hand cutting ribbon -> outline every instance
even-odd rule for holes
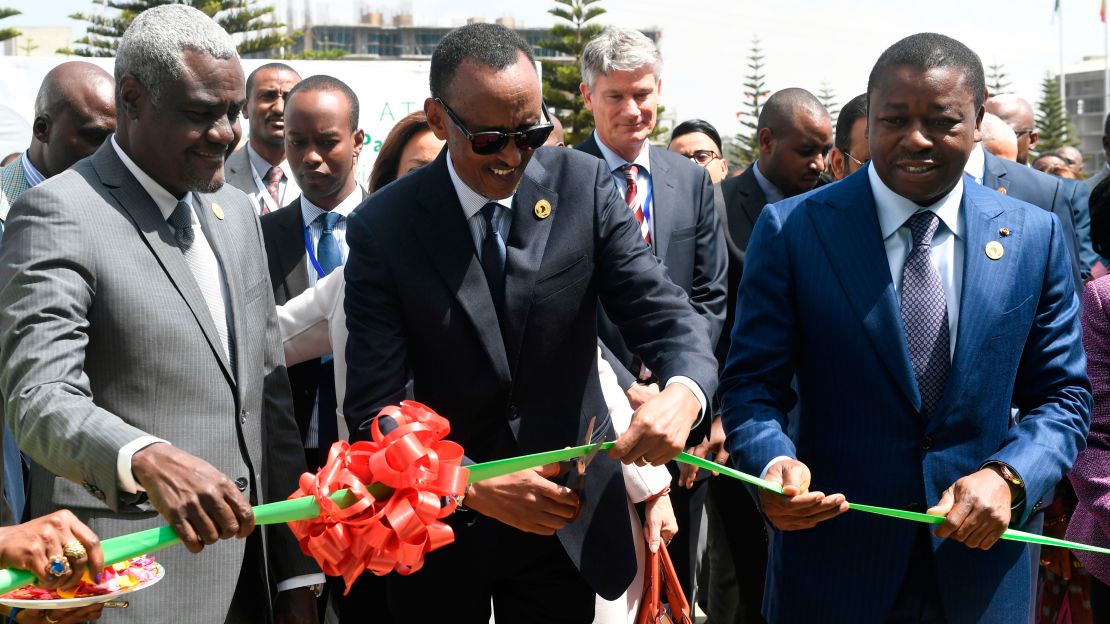
[[[288,500],[254,507],[256,525],[289,523],[306,553],[315,558],[325,573],[344,577],[348,587],[361,572],[412,574],[422,567],[424,554],[454,541],[450,527],[440,521],[455,510],[453,496],[461,494],[466,484],[554,463],[572,460],[612,447],[613,442],[597,443],[475,464],[465,468],[460,465],[463,450],[458,444],[443,439],[449,431],[449,422],[418,402],[405,402],[399,407],[385,408],[373,425],[371,442],[338,442],[332,447],[327,465],[316,474],[303,474],[298,491]],[[103,560],[108,565],[181,543],[173,529],[165,526],[102,541]],[[680,453],[676,461],[719,473],[780,494],[782,489],[776,484],[686,453]],[[1110,549],[1009,529],[1001,539],[1110,555]],[[944,517],[850,502],[850,509],[921,523],[941,524]],[[0,595],[32,583],[35,577],[25,570],[0,570]],[[387,432],[380,427],[383,422],[397,425]]]

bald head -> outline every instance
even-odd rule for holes
[[[985,113],[980,125],[981,140],[984,148],[996,156],[1007,160],[1016,161],[1018,148],[1016,135],[1010,126],[997,116],[990,113]]]
[[[81,159],[92,154],[116,128],[116,116],[114,94],[114,79],[108,72],[88,62],[72,61],[59,65],[47,73],[36,97],[32,144],[28,151],[32,163],[45,177],[51,177],[65,170]]]
[[[818,99],[806,90],[798,88],[788,88],[772,94],[763,106],[758,119],[759,171],[787,197],[803,193],[815,187],[819,180],[819,176],[825,169],[825,159],[832,146],[832,130],[830,116]]]
[[[1032,106],[1028,101],[1013,94],[1002,94],[990,97],[984,104],[986,112],[996,115],[1011,127],[1017,137],[1018,147],[1017,162],[1027,164],[1029,151],[1035,147],[1038,137],[1034,124],[1034,114]]]

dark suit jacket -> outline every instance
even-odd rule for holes
[[[723,330],[726,312],[728,258],[709,176],[705,169],[666,149],[651,146],[649,150],[652,184],[652,217],[654,224],[652,250],[664,265],[671,280],[685,291],[692,306],[708,322],[711,343],[716,344]],[[599,337],[607,350],[606,355],[624,389],[633,384],[641,357],[627,346],[616,326],[608,319],[603,308],[599,318]],[[591,135],[585,142],[575,148],[599,158],[603,158],[595,137]],[[700,437],[696,431],[691,437],[699,437],[694,443],[700,442]]]
[[[260,217],[271,285],[277,305],[283,305],[306,290],[308,286],[308,263],[304,240],[304,227],[299,197],[286,207]],[[302,439],[306,437],[317,394],[321,364],[318,358],[292,366],[288,370],[293,395],[294,411]],[[359,193],[366,199],[360,188]]]
[[[983,186],[996,190],[1005,188],[1008,195],[1051,212],[1059,219],[1072,262],[1072,271],[1077,295],[1083,297],[1083,275],[1089,273],[1090,265],[1084,267],[1084,255],[1076,227],[1073,203],[1081,202],[1085,205],[1088,194],[1082,184],[1049,175],[1012,161],[999,158],[984,149],[985,163]],[[1087,236],[1089,241],[1089,222]]]
[[[1057,217],[975,183],[966,175],[961,207],[966,233],[958,338],[946,388],[931,418],[924,419],[866,168],[839,183],[765,207],[753,233],[739,295],[732,349],[721,379],[720,397],[728,447],[734,464],[748,472],[759,472],[775,456],[795,457],[812,468],[813,490],[844,493],[849,501],[922,511],[938,503],[941,493],[959,478],[978,471],[985,461],[1000,461],[1014,468],[1025,483],[1026,503],[1014,514],[1012,526],[1037,531],[1043,506],[1085,442],[1091,405],[1066,236]],[[764,607],[769,622],[811,622],[828,618],[821,599],[836,595],[837,605],[862,623],[884,620],[902,583],[921,525],[852,512],[803,531],[774,531]],[[1021,622],[1030,621],[1035,550],[1002,541],[985,552],[933,538],[931,543],[946,622]],[[796,396],[789,383],[797,373],[801,410],[795,435],[788,435],[788,416]],[[991,240],[1001,240],[1006,253],[993,261],[981,250]],[[1023,416],[1013,423],[1010,406],[1016,405]],[[999,237],[1001,227],[1009,228],[1011,236]]]
[[[727,216],[725,231],[728,243],[729,256],[727,304],[725,329],[716,345],[716,354],[719,362],[723,367],[731,342],[731,332],[735,319],[735,307],[737,291],[744,268],[746,249],[757,219],[767,202],[766,197],[758,183],[753,170],[754,162],[740,175],[724,180],[720,185]]]
[[[366,436],[368,423],[381,408],[403,399],[410,370],[415,399],[432,407],[451,421],[451,438],[462,445],[469,460],[484,461],[578,444],[590,415],[599,417],[597,437],[613,435],[597,372],[597,306],[604,303],[626,339],[663,378],[686,375],[711,397],[717,381],[707,322],[692,310],[683,291],[666,279],[664,268],[653,258],[603,162],[574,150],[541,147],[528,163],[513,203],[511,227],[506,242],[506,319],[501,327],[448,169],[446,149],[434,162],[378,191],[353,213],[348,223],[349,258],[345,267],[346,289],[348,384],[344,411],[354,438]],[[603,455],[594,460],[579,519],[557,533],[565,549],[595,591],[611,600],[625,590],[635,570],[624,485],[617,464]],[[550,216],[537,218],[533,208],[542,198],[551,204]],[[455,523],[458,540],[475,539],[469,528]]]

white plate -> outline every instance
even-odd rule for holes
[[[155,563],[156,574],[153,579],[135,586],[115,592],[106,594],[68,599],[31,600],[12,599],[0,597],[0,604],[23,609],[40,609],[49,610],[77,608],[119,599],[128,594],[154,585],[164,577],[165,571],[161,564]]]

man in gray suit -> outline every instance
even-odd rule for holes
[[[302,79],[293,68],[283,63],[274,62],[262,65],[251,72],[246,81],[247,100],[243,108],[243,117],[249,121],[248,144],[227,158],[225,169],[227,183],[249,195],[260,216],[277,210],[294,202],[301,193],[285,155],[285,134],[284,111],[289,92]]]
[[[315,622],[314,598],[308,586],[323,578],[284,525],[256,531],[250,505],[286,498],[305,465],[293,415],[258,220],[245,194],[223,185],[223,156],[238,137],[244,77],[231,37],[203,13],[183,5],[165,5],[141,13],[121,38],[115,63],[118,132],[90,158],[24,194],[11,211],[0,256],[0,382],[7,421],[22,450],[34,460],[30,506],[33,516],[67,506],[100,535],[113,536],[169,522],[193,555],[176,548],[158,553],[168,575],[123,614],[107,614],[105,621],[248,622],[265,620],[273,603],[279,621]]]

